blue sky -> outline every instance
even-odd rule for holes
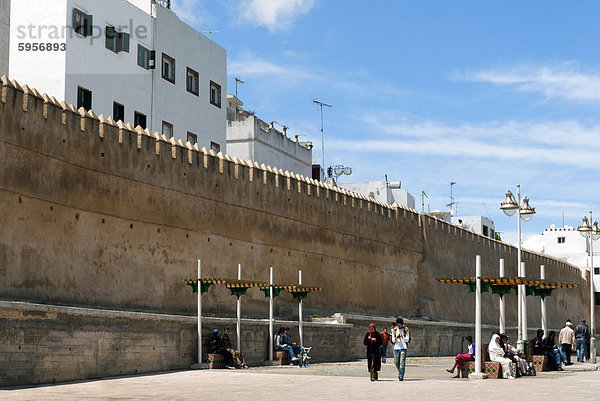
[[[516,217],[508,218],[498,210],[506,189],[520,185],[538,214],[522,227],[524,235],[540,233],[551,224],[565,224],[577,226],[588,210],[600,210],[599,162],[595,156],[600,149],[600,24],[596,23],[600,10],[599,1],[457,1],[253,0],[174,0],[174,6],[180,17],[204,31],[213,30],[212,39],[228,50],[229,92],[235,92],[235,76],[247,82],[239,87],[239,96],[247,108],[267,122],[275,120],[289,127],[288,135],[315,142],[314,157],[321,160],[319,108],[311,102],[315,98],[335,106],[325,110],[325,165],[341,164],[353,167],[353,175],[341,179],[345,182],[389,179],[402,181],[402,186],[415,196],[420,211],[422,190],[427,191],[426,208],[446,210],[452,180],[459,215],[489,215],[506,242],[516,242]]]

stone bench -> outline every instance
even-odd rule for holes
[[[225,369],[226,367],[227,356],[226,355],[218,354],[209,354],[207,355],[208,367],[210,369]]]
[[[548,359],[546,355],[532,355],[530,358],[530,362],[532,362],[535,370],[537,372],[545,371],[549,371],[550,369]]]
[[[498,362],[488,361],[483,361],[481,368],[481,372],[487,374],[488,378],[493,379],[502,378],[502,373],[501,366]],[[470,361],[463,364],[461,371],[461,378],[468,378],[469,374],[474,373],[475,371],[475,361]]]

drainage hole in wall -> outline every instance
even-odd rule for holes
[[[76,213],[75,217],[76,221],[79,221],[79,213]]]
[[[218,187],[218,184],[215,184],[216,187]]]
[[[255,249],[254,248],[252,244],[251,249]]]
[[[21,349],[21,345],[19,345],[18,347],[19,351]]]
[[[72,348],[69,348],[69,351],[72,351]]]
[[[189,234],[186,234],[186,238],[190,239],[189,238]]]
[[[257,192],[257,197],[259,194],[259,192]]]
[[[288,198],[288,202],[292,201],[290,200],[292,199]]]
[[[208,238],[208,242],[210,242],[210,238]]]
[[[157,229],[157,233],[160,234],[160,229],[161,228]]]
[[[23,132],[25,131],[25,127],[23,127],[21,128]]]
[[[291,252],[288,252],[288,256],[291,256]]]
[[[323,257],[321,257],[321,261],[323,261]]]
[[[271,254],[273,251],[272,247],[270,250]]]
[[[147,166],[148,170],[150,167],[149,163]]]
[[[130,226],[130,229],[133,229],[133,224],[130,224],[129,228]]]
[[[19,196],[18,199],[19,204],[23,203],[22,202],[22,197]]]
[[[50,206],[50,211],[53,211],[53,206]]]
[[[101,156],[103,159],[105,155],[102,151]]]
[[[64,143],[66,143],[66,140],[64,139],[61,141]]]
[[[187,177],[187,173],[184,173],[184,177]]]
[[[103,218],[101,222],[103,224],[105,224],[105,219]]]
[[[232,242],[230,242],[230,246],[232,246]]]

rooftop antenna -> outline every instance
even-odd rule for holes
[[[485,202],[483,202],[483,206],[485,210],[487,217],[487,218],[491,220],[490,215],[489,217],[489,213],[486,206]]]
[[[451,181],[450,184],[450,203],[446,205],[451,208],[450,209],[451,213],[453,210],[453,208],[456,203],[454,199],[453,192],[453,186],[457,183],[453,181]]]
[[[322,102],[317,100],[313,100],[313,104],[314,103],[320,106],[321,116],[321,124],[322,144],[322,168],[323,170],[325,164],[324,159],[324,134],[323,113],[323,106],[329,107],[332,108],[333,106]]]
[[[429,199],[428,194],[423,190],[421,195],[422,197],[422,213],[424,213],[424,198],[427,197],[425,198]]]
[[[212,34],[215,33],[219,33],[219,31],[213,30],[210,30],[206,31],[202,31],[202,33],[208,33],[209,35],[209,39],[212,39]]]
[[[235,80],[236,89],[235,93],[236,99],[238,96],[238,83],[244,84],[246,82],[236,77]]]

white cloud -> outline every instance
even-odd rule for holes
[[[514,86],[522,92],[540,92],[548,98],[561,98],[573,101],[587,101],[596,102],[600,101],[600,74],[583,72],[575,63],[567,63],[556,66],[535,67],[531,66],[522,66],[506,70],[487,70],[466,73],[462,78],[473,82],[485,82],[500,86]]]
[[[241,3],[241,17],[245,20],[257,26],[264,26],[272,32],[279,30],[285,30],[291,28],[296,20],[309,12],[316,5],[316,0],[246,0]]]
[[[194,25],[202,25],[207,23],[213,18],[207,12],[204,6],[205,0],[177,0],[172,2],[172,9],[178,16],[180,18],[190,24]]]

